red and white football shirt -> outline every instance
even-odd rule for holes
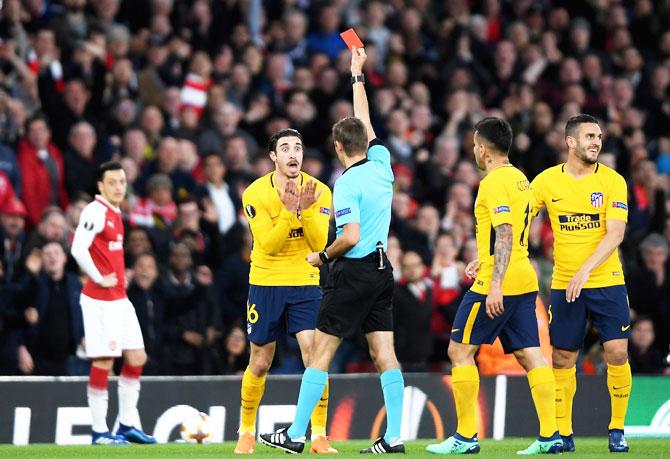
[[[121,211],[113,206],[101,196],[97,195],[95,200],[87,205],[81,213],[79,224],[76,230],[72,246],[72,254],[89,278],[81,293],[95,300],[112,301],[127,298],[125,287],[125,268],[123,244],[124,240],[124,230]],[[105,288],[99,285],[103,277],[114,272],[117,276],[118,282],[116,286],[111,288]]]

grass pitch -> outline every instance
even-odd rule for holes
[[[232,454],[235,442],[227,442],[222,444],[202,445],[176,444],[163,444],[151,446],[132,445],[127,447],[91,446],[61,446],[50,444],[39,444],[19,447],[7,445],[0,446],[0,458],[94,458],[117,457],[136,458],[195,457],[214,457],[219,458],[240,457]],[[628,439],[631,451],[626,455],[622,455],[621,459],[643,457],[670,458],[670,439],[634,439]],[[516,451],[526,448],[534,439],[513,438],[500,441],[482,440],[480,458],[508,458],[516,456]],[[577,453],[567,455],[571,459],[586,457],[612,457],[607,448],[607,438],[576,438]],[[332,442],[332,445],[340,451],[339,457],[360,457],[359,450],[370,445],[371,441]],[[434,441],[418,440],[406,443],[407,457],[437,457],[424,451],[425,446]],[[255,454],[261,456],[276,456],[287,457],[281,451],[257,444]],[[309,455],[307,443],[305,453]]]

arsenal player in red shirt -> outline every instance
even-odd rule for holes
[[[99,167],[97,184],[100,194],[83,209],[74,237],[71,253],[89,279],[83,288],[80,300],[83,314],[86,354],[92,362],[87,391],[88,401],[92,416],[92,444],[103,444],[156,443],[155,439],[141,431],[137,406],[140,388],[140,376],[147,357],[139,324],[134,308],[127,297],[124,278],[125,274],[123,243],[124,231],[121,212],[119,206],[125,197],[127,185],[125,174],[119,162],[106,162]],[[108,375],[113,366],[114,359],[122,356],[124,361],[118,384],[119,414],[119,428],[114,436],[107,427],[108,388]]]

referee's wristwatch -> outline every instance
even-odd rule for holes
[[[319,252],[319,257],[321,261],[323,264],[327,264],[331,261],[325,249],[324,251]]]
[[[365,76],[362,74],[358,75],[352,75],[351,78],[351,83],[352,85],[358,82],[365,84]]]

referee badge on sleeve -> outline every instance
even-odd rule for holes
[[[245,210],[249,218],[253,218],[256,216],[256,212],[254,207],[253,206],[248,204],[248,205],[245,206]]]

